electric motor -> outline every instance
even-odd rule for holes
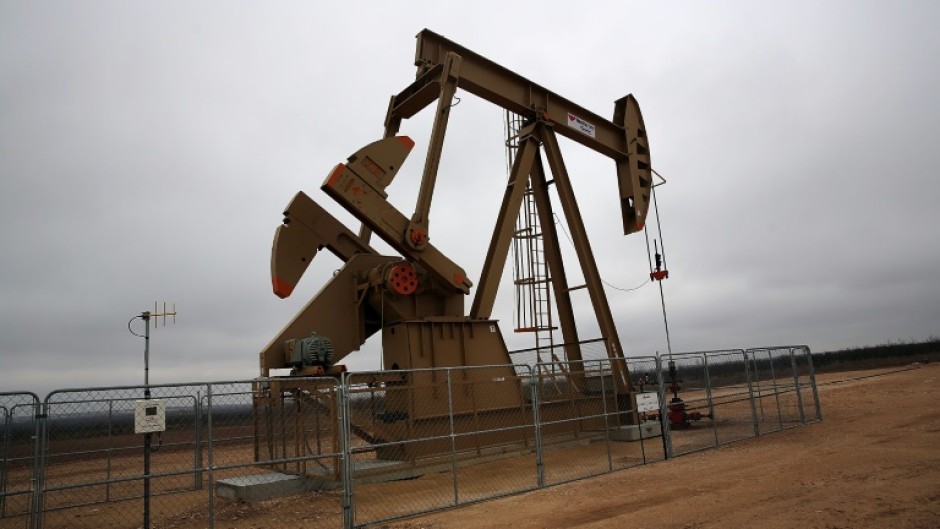
[[[331,340],[327,337],[312,333],[310,337],[294,340],[293,346],[290,350],[290,365],[295,367],[318,366],[330,366],[333,358],[333,348]]]

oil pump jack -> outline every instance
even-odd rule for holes
[[[557,139],[559,134],[611,158],[614,162],[624,235],[643,229],[649,205],[652,179],[646,130],[637,100],[630,94],[616,101],[610,121],[431,31],[425,29],[417,35],[416,80],[389,100],[383,139],[366,145],[330,170],[320,189],[363,224],[355,234],[302,191],[296,194],[284,211],[283,224],[277,228],[272,249],[271,269],[274,294],[287,298],[319,250],[327,249],[345,263],[260,353],[261,375],[268,376],[271,369],[291,367],[295,375],[335,374],[343,370],[337,363],[376,333],[381,333],[385,369],[411,373],[414,393],[421,392],[417,369],[470,366],[503,366],[464,374],[484,382],[496,376],[516,381],[516,387],[487,394],[492,410],[526,407],[498,322],[491,318],[499,281],[505,266],[516,219],[528,183],[535,199],[566,360],[576,364],[582,358],[570,291],[586,287],[610,363],[613,395],[628,409],[633,409],[633,386],[623,358],[622,347]],[[521,116],[524,123],[517,136],[518,146],[470,310],[465,312],[465,300],[473,286],[465,271],[432,244],[429,214],[451,108],[458,88]],[[415,210],[409,218],[387,201],[387,190],[415,145],[409,137],[398,135],[400,124],[437,101]],[[555,188],[586,284],[569,285],[564,267],[549,192]],[[427,390],[417,398],[402,399],[397,418],[415,423],[449,413],[447,397]],[[369,244],[373,234],[388,243],[399,255],[381,255]],[[397,435],[392,428],[368,434],[380,439],[393,441]],[[422,454],[401,452],[389,457],[412,460]],[[459,416],[465,404],[455,400],[450,411]],[[278,382],[280,390],[292,387],[289,376]],[[576,366],[569,375],[573,381],[579,376]],[[543,152],[551,175],[542,165]]]

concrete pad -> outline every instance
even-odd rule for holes
[[[258,502],[275,498],[317,490],[322,490],[325,484],[324,480],[302,476],[272,472],[270,473],[242,476],[218,480],[215,484],[217,495],[234,501]]]

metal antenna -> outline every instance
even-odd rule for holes
[[[175,324],[176,312],[175,302],[172,306],[172,312],[167,312],[167,303],[163,302],[163,311],[159,313],[157,302],[154,302],[154,308],[153,312],[145,311],[139,316],[145,323],[145,333],[144,337],[145,341],[145,374],[144,378],[145,392],[145,398],[150,398],[149,375],[149,342],[150,320],[154,318],[154,328],[158,327],[161,319],[164,327],[166,326],[166,317],[172,316],[172,323]]]
[[[175,302],[172,306],[172,310],[168,312],[166,303],[164,301],[162,313],[158,309],[158,305],[155,300],[153,312],[145,311],[131,319],[128,323],[128,330],[136,336],[143,337],[145,341],[144,360],[144,400],[151,400],[151,394],[149,380],[149,348],[151,319],[155,319],[155,325],[162,318],[163,326],[166,327],[166,318],[171,315],[175,324],[176,313]],[[144,436],[144,496],[143,529],[150,529],[150,499],[151,495],[150,470],[150,458],[152,451],[152,434],[148,432]],[[145,324],[145,331],[143,336],[136,333],[130,327],[131,323],[138,318],[142,319]]]

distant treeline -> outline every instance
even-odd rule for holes
[[[920,342],[901,342],[859,347],[813,354],[813,362],[817,371],[840,371],[886,367],[904,365],[914,362],[933,362],[940,361],[940,338],[932,336],[928,339]]]

